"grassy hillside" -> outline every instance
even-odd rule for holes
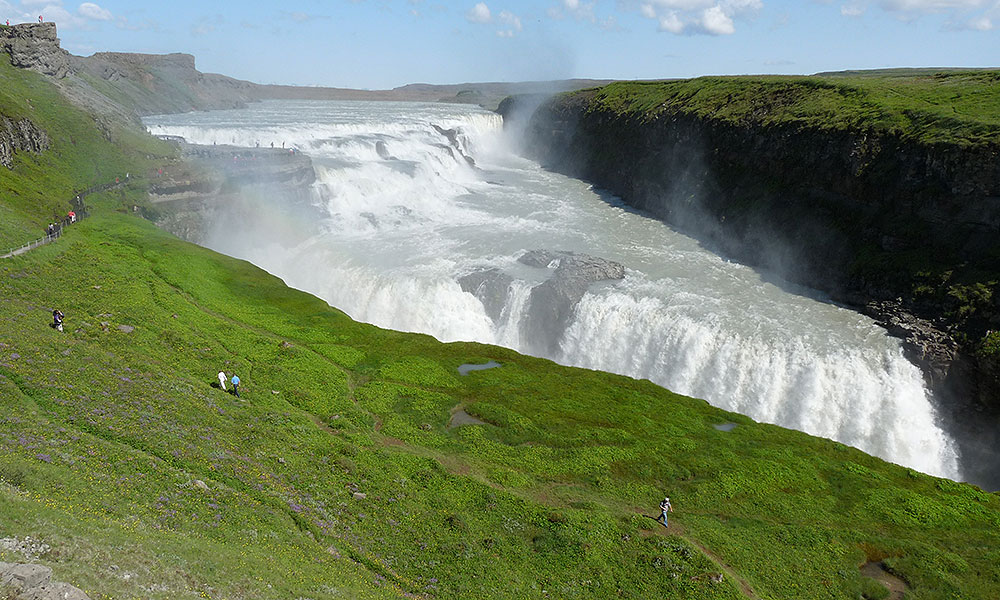
[[[899,134],[905,138],[927,143],[945,142],[965,145],[1000,144],[1000,71],[956,71],[927,74],[897,74],[890,77],[855,74],[804,76],[705,77],[689,80],[657,82],[622,82],[610,84],[596,91],[596,106],[652,118],[662,113],[678,111],[738,123],[793,123],[822,130],[864,129]]]
[[[724,570],[702,551],[702,545],[734,570],[762,598],[856,597],[864,584],[856,567],[868,558],[883,559],[914,586],[914,598],[991,597],[999,593],[1000,496],[886,464],[840,444],[753,422],[640,381],[560,366],[497,348],[471,344],[440,344],[425,336],[395,333],[360,324],[249,265],[176,240],[140,220],[107,212],[70,229],[61,241],[0,264],[0,292],[8,308],[0,321],[0,385],[4,386],[0,463],[3,535],[41,539],[55,548],[45,559],[61,578],[110,597],[219,597],[334,597],[333,588],[373,597],[403,591],[449,598],[543,597],[542,588],[559,597],[742,597],[732,576],[715,585],[709,576]],[[647,518],[665,490],[678,508],[670,533]],[[235,371],[244,381],[243,402],[210,386],[218,370]],[[458,406],[489,424],[448,429],[450,412]],[[65,334],[47,328],[50,307],[59,307],[69,316]],[[504,366],[460,377],[457,366],[489,359]],[[713,429],[712,424],[738,423],[731,433]]]
[[[15,169],[0,168],[0,254],[8,248],[41,237],[46,224],[66,214],[70,207],[69,201],[79,191],[129,173],[140,181],[130,197],[141,202],[143,194],[134,191],[140,189],[149,159],[172,154],[170,146],[131,128],[106,124],[98,127],[96,118],[73,106],[41,75],[12,67],[6,54],[0,54],[0,115],[17,120],[26,118],[48,135],[52,146],[41,154],[15,153]]]
[[[0,264],[0,561],[33,559],[53,567],[56,578],[86,589],[93,598],[712,598],[884,598],[889,592],[858,570],[867,561],[880,561],[910,584],[909,599],[1000,598],[1000,496],[886,463],[848,447],[727,413],[643,381],[567,367],[487,345],[439,343],[426,336],[397,333],[354,322],[340,312],[250,265],[178,240],[120,209],[134,199],[115,192],[90,198],[94,216],[69,228],[59,241]],[[38,121],[72,127],[85,142],[21,161],[3,178],[2,207],[32,228],[50,209],[10,192],[21,188],[52,198],[79,184],[88,163],[142,165],[148,152],[95,134],[93,119],[68,109]],[[28,74],[2,72],[10,81],[25,76],[24,105],[58,101],[46,84]],[[244,380],[241,400],[212,386],[220,368]],[[676,506],[669,531],[649,518],[665,492]],[[459,376],[457,366],[493,359],[503,366]],[[64,334],[46,326],[55,307],[67,314]],[[449,428],[456,411],[483,423]],[[50,179],[32,183],[46,160]],[[712,425],[735,423],[730,432]]]

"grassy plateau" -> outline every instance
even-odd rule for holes
[[[0,561],[34,561],[53,567],[55,578],[84,588],[93,598],[470,598],[683,598],[694,599],[887,598],[890,591],[858,569],[874,560],[908,584],[907,599],[1000,598],[1000,496],[884,462],[841,444],[753,421],[643,381],[563,366],[495,347],[469,343],[442,344],[427,336],[393,332],[362,324],[255,267],[179,240],[123,208],[143,201],[144,174],[171,153],[136,132],[101,133],[92,117],[67,105],[41,77],[0,65],[0,113],[29,117],[52,137],[52,147],[41,155],[17,154],[15,169],[0,171],[0,240],[29,240],[53,211],[65,212],[72,190],[104,182],[125,170],[138,174],[128,188],[90,197],[92,217],[68,228],[61,239],[0,265]],[[212,386],[220,369],[243,380],[241,399]],[[664,493],[676,506],[668,530],[651,520]],[[490,360],[503,366],[459,376],[457,366]],[[48,327],[53,307],[67,314],[64,333]],[[449,427],[457,410],[477,418],[482,424]]]

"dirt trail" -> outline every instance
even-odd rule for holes
[[[695,547],[721,570],[736,582],[743,595],[752,600],[761,600],[749,583],[744,579],[730,566],[711,550],[695,538],[688,535],[685,528],[673,519],[669,528],[658,527],[648,534],[664,536],[673,535],[681,538]],[[642,515],[653,520],[657,519],[648,515]]]

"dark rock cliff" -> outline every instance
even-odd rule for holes
[[[995,289],[1000,269],[1000,149],[995,145],[922,144],[871,130],[821,131],[793,124],[736,123],[672,111],[654,116],[617,113],[592,104],[593,91],[556,97],[540,106],[524,126],[526,151],[549,168],[585,179],[695,236],[724,255],[825,292],[868,313],[902,339],[910,356],[921,364],[939,393],[1000,408],[1000,387],[994,379],[996,360],[977,351],[993,330],[1000,329],[1000,307]],[[955,291],[968,288],[931,281],[941,271],[952,277],[961,271],[979,283],[976,310],[960,303]],[[510,98],[499,106],[506,119],[519,113],[517,98]]]
[[[15,152],[24,151],[37,153],[47,149],[50,143],[48,135],[27,118],[13,119],[0,115],[0,165],[9,168],[13,168],[13,159]]]
[[[58,78],[64,78],[69,73],[69,54],[59,46],[55,23],[48,23],[30,23],[0,28],[0,51],[10,54],[11,62],[15,67],[31,69]]]

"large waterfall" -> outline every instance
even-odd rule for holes
[[[647,378],[673,390],[761,420],[828,437],[927,473],[960,477],[955,444],[940,427],[919,370],[904,358],[900,344],[867,318],[714,255],[689,238],[592,190],[587,184],[545,170],[513,152],[499,116],[476,108],[444,104],[336,102],[266,102],[246,109],[148,118],[152,133],[182,136],[192,143],[295,148],[312,156],[317,176],[313,197],[324,218],[292,224],[302,234],[292,242],[271,234],[275,220],[284,218],[278,197],[254,216],[219,221],[206,243],[214,249],[252,261],[300,289],[314,293],[355,318],[389,328],[428,333],[446,341],[470,340],[503,345],[565,363]]]

